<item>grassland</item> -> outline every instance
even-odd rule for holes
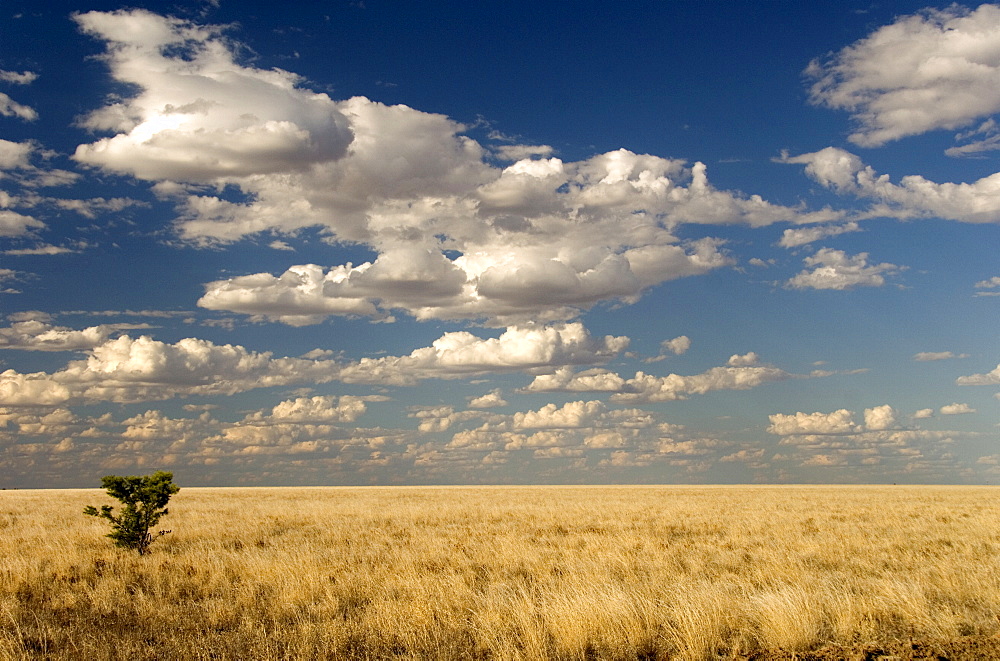
[[[112,547],[102,521],[82,514],[83,505],[109,502],[101,491],[0,491],[0,659],[313,659],[637,659],[800,658],[818,649],[873,649],[870,644],[909,641],[979,640],[982,656],[991,653],[981,642],[1000,631],[1000,520],[996,489],[967,487],[472,487],[440,488],[181,489],[162,524],[174,532],[157,540],[145,558]]]

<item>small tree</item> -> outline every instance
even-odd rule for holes
[[[145,476],[120,476],[110,475],[102,478],[102,486],[110,496],[120,501],[123,505],[119,514],[115,516],[112,505],[104,505],[99,509],[88,505],[84,510],[85,514],[108,519],[112,525],[112,532],[107,535],[119,547],[136,550],[140,555],[146,554],[153,538],[149,531],[152,527],[156,526],[160,518],[168,513],[166,506],[171,496],[179,491],[179,487],[172,483],[172,472],[158,471],[151,475]],[[165,534],[171,531],[159,531],[158,536]]]

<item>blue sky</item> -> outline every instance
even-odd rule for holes
[[[849,2],[545,3],[221,2],[210,3],[7,3],[0,22],[0,487],[93,486],[102,474],[172,470],[181,485],[238,484],[992,482],[1000,470],[1000,356],[997,349],[1000,224],[1000,6]]]

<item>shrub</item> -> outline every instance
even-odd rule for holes
[[[110,475],[102,478],[102,486],[110,496],[120,501],[123,505],[118,515],[114,514],[114,508],[107,504],[99,509],[88,505],[84,510],[84,514],[105,518],[112,523],[112,532],[107,535],[119,547],[136,550],[140,555],[146,554],[153,539],[149,530],[157,524],[160,518],[168,513],[166,506],[171,496],[179,491],[179,487],[172,483],[173,473],[158,471],[151,475],[145,476],[120,476]],[[171,531],[159,531],[158,536],[165,534]]]

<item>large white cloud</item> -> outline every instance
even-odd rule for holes
[[[175,225],[181,239],[198,244],[228,242],[259,233],[289,234],[315,226],[328,241],[362,244],[376,251],[377,259],[358,265],[295,265],[280,275],[259,273],[208,284],[200,305],[295,324],[315,323],[328,315],[343,314],[384,317],[396,308],[423,319],[485,319],[496,325],[570,319],[601,300],[635,301],[645,289],[672,279],[701,274],[731,263],[716,239],[681,243],[670,230],[680,223],[768,225],[777,222],[809,223],[837,219],[841,214],[829,210],[812,213],[713,188],[704,165],[617,150],[572,163],[551,156],[551,149],[508,145],[503,154],[523,158],[501,169],[489,161],[489,150],[463,134],[465,127],[443,116],[400,106],[388,106],[358,97],[341,101],[305,89],[298,77],[287,71],[258,69],[239,63],[218,28],[164,17],[142,10],[82,13],[75,18],[85,32],[107,42],[106,61],[114,78],[134,85],[137,92],[90,113],[86,126],[113,134],[77,148],[78,161],[155,182],[156,193],[175,200],[181,213]]]
[[[627,348],[629,341],[626,337],[606,336],[602,338],[592,337],[580,323],[540,327],[510,327],[497,338],[482,339],[464,331],[446,333],[430,346],[417,349],[407,356],[392,356],[377,358],[364,358],[343,368],[337,378],[351,383],[367,383],[412,384],[427,378],[457,378],[492,372],[508,372],[547,369],[567,365],[591,364],[605,362]]]
[[[85,359],[71,361],[62,369],[52,373],[21,374],[9,369],[0,376],[0,406],[50,405],[59,403],[100,401],[129,402],[163,399],[179,396],[221,394],[232,394],[250,389],[302,382],[325,382],[335,378],[339,365],[333,361],[318,361],[296,358],[272,358],[270,353],[253,352],[235,345],[217,345],[205,340],[187,338],[171,345],[142,335],[138,338],[122,336],[93,347]]]
[[[769,416],[771,424],[768,428],[768,432],[780,436],[825,436],[829,435],[838,436],[861,434],[867,432],[881,432],[894,429],[897,423],[897,413],[891,405],[882,405],[865,409],[863,413],[864,425],[855,423],[853,411],[841,409],[829,413],[817,412],[811,413],[797,412],[793,414],[774,414]]]
[[[904,16],[840,51],[824,62],[814,61],[806,72],[815,79],[811,92],[812,102],[851,112],[858,125],[850,140],[862,146],[879,146],[889,141],[938,129],[957,129],[1000,110],[1000,6],[985,4],[972,11],[956,4],[944,10],[926,10],[916,15]]]
[[[83,31],[108,42],[105,58],[118,81],[137,86],[142,92],[93,113],[82,122],[89,129],[117,132],[115,136],[78,147],[75,157],[78,161],[150,180],[213,181],[224,177],[257,175],[300,169],[341,156],[352,138],[347,122],[329,97],[300,89],[298,76],[278,69],[263,70],[237,65],[221,39],[217,28],[199,26],[136,9],[110,13],[90,12],[74,16]]]
[[[854,421],[852,411],[841,409],[830,413],[809,413],[797,412],[791,415],[781,414],[775,414],[770,416],[771,425],[767,428],[770,433],[783,436],[807,434],[816,435],[839,434],[849,434],[857,432],[862,430]]]
[[[868,253],[862,253],[852,256],[838,250],[822,248],[814,255],[804,259],[805,264],[814,269],[802,271],[788,281],[788,286],[797,289],[817,289],[846,290],[861,286],[872,287],[882,287],[885,283],[885,276],[897,273],[901,268],[891,263],[868,264]]]
[[[942,406],[938,412],[942,415],[959,415],[975,413],[977,411],[965,403],[953,403],[953,404]]]
[[[984,374],[975,374],[967,376],[963,376],[956,379],[956,384],[961,385],[996,385],[1000,384],[1000,364],[993,370]]]
[[[892,182],[889,175],[879,174],[854,154],[835,147],[828,147],[819,151],[800,155],[782,157],[783,162],[805,165],[805,173],[822,185],[838,192],[874,200],[876,204],[864,215],[906,218],[923,217],[934,217],[970,223],[1000,223],[1000,173],[993,174],[971,183],[937,183],[918,175],[903,176],[897,184]]]
[[[515,429],[535,429],[576,428],[593,426],[596,420],[607,411],[606,405],[599,401],[593,400],[588,402],[580,401],[570,402],[560,407],[554,404],[549,404],[537,410],[514,414],[512,424]]]

